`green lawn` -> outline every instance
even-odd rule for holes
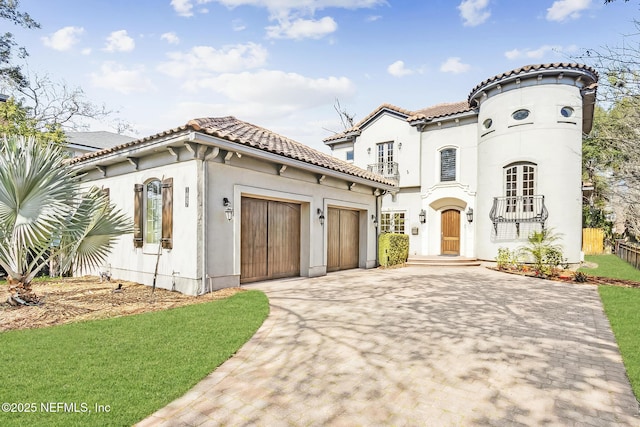
[[[631,382],[636,398],[640,399],[640,288],[629,288],[613,286],[598,286],[599,293],[622,355],[628,376]],[[640,271],[616,256],[617,255],[600,255],[586,256],[584,260],[598,264],[598,268],[580,268],[580,270],[589,275],[615,278],[640,282]]]
[[[7,413],[5,405],[0,413],[0,426],[130,425],[144,418],[183,394],[232,355],[252,336],[268,315],[269,310],[267,297],[257,290],[237,294],[227,299],[140,315],[77,323],[47,328],[0,333],[0,401],[21,404],[9,409],[31,409],[32,413]],[[96,405],[101,405],[102,412],[96,412]]]
[[[636,281],[640,282],[640,270],[636,269],[631,265],[622,260],[615,255],[611,254],[604,255],[589,255],[585,256],[585,261],[592,262],[598,264],[598,268],[589,268],[581,267],[579,270],[589,275],[615,278]]]
[[[636,398],[640,399],[640,288],[630,288],[611,286],[599,286],[599,291],[607,317],[608,317],[622,355],[627,373],[633,388]]]

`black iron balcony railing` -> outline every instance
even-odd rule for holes
[[[395,180],[399,180],[399,170],[397,162],[382,162],[368,165],[367,167],[367,171],[375,173],[389,179]]]
[[[493,223],[496,234],[499,223],[515,223],[518,236],[520,223],[540,223],[543,229],[548,218],[549,214],[544,202],[544,195],[534,195],[532,196],[504,197],[494,197],[493,205],[489,214],[490,218]]]

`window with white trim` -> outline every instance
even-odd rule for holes
[[[520,211],[521,212],[533,212],[533,197],[535,193],[536,164],[531,163],[522,162],[509,165],[504,168],[505,195],[507,198],[507,213]]]
[[[379,143],[376,145],[377,153],[377,166],[378,170],[377,173],[383,175],[390,173],[393,169],[394,155],[394,151],[393,142],[385,142],[383,143]]]
[[[456,148],[447,148],[440,151],[440,181],[443,182],[456,181],[456,168],[457,152]]]
[[[380,233],[394,233],[405,234],[405,212],[386,212],[381,214],[380,221]]]
[[[162,189],[160,180],[152,180],[145,184],[145,229],[144,233],[145,239],[145,243],[154,244],[160,243],[162,226]]]

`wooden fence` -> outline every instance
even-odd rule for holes
[[[640,246],[630,244],[623,241],[616,241],[616,255],[623,260],[632,265],[637,269],[639,269],[640,263]]]
[[[604,233],[603,229],[595,228],[584,228],[582,234],[582,250],[585,255],[598,255],[604,253]]]

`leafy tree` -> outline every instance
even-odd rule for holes
[[[28,81],[22,72],[21,67],[11,64],[15,54],[18,58],[24,58],[29,55],[24,48],[17,46],[12,33],[6,32],[0,35],[0,77],[13,82],[22,88],[28,86]],[[33,20],[30,15],[19,10],[19,0],[0,0],[0,19],[9,21],[13,24],[26,28],[40,28],[40,24]]]
[[[40,126],[37,120],[29,115],[28,110],[20,105],[12,98],[4,102],[0,102],[0,135],[16,135],[26,137],[32,137],[40,141],[50,141],[58,143],[63,143],[66,137],[60,125],[48,125]]]
[[[626,230],[630,237],[640,237],[640,147],[640,32],[624,36],[621,46],[614,47],[607,46],[597,49],[589,49],[577,58],[582,62],[588,63],[599,71],[598,101],[602,108],[596,110],[593,132],[583,141],[583,169],[586,178],[595,185],[594,197],[595,202],[585,209],[585,223],[606,221],[606,212],[602,209],[608,205],[620,208],[615,210],[624,212]],[[636,28],[640,29],[640,23],[635,21]]]
[[[42,143],[33,138],[7,136],[0,139],[0,266],[6,271],[11,285],[13,301],[20,303],[37,303],[38,299],[31,289],[31,280],[53,259],[59,260],[63,271],[72,268],[83,271],[99,266],[104,262],[117,237],[132,230],[132,223],[110,203],[107,196],[98,189],[81,190],[80,179],[68,164],[62,146],[52,143]]]

